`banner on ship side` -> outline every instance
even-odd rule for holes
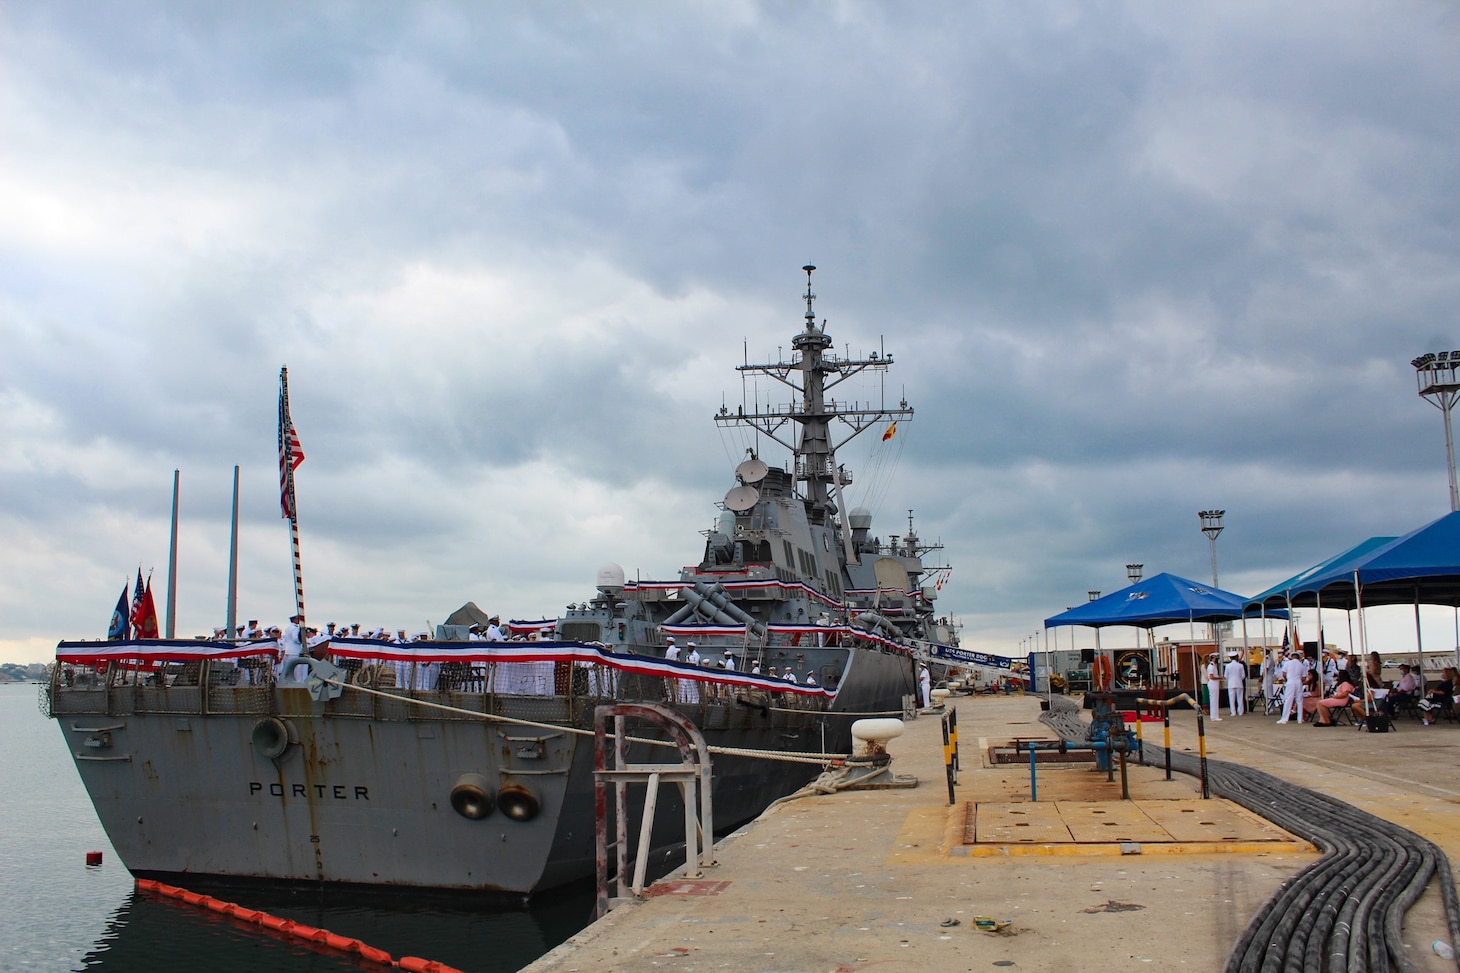
[[[599,645],[575,642],[440,642],[424,641],[399,644],[377,640],[336,638],[330,640],[328,654],[334,658],[423,664],[442,663],[560,663],[598,665],[623,672],[674,679],[678,681],[717,683],[804,697],[836,698],[836,689],[788,681],[775,677],[611,651]],[[159,663],[233,659],[251,656],[277,657],[277,641],[231,643],[224,640],[148,640],[142,641],[60,642],[55,655],[59,663],[87,665],[110,662],[144,665]]]
[[[970,665],[1008,670],[1012,668],[1012,658],[941,645],[931,645],[930,654],[932,658],[959,665]]]

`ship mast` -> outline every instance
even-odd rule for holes
[[[829,352],[833,340],[825,333],[825,321],[817,327],[810,277],[816,266],[809,264],[802,268],[807,275],[805,326],[791,341],[795,354],[789,362],[742,364],[736,370],[767,375],[800,394],[800,403],[748,412],[743,403],[734,414],[723,405],[714,420],[720,426],[749,426],[793,452],[795,480],[804,484],[804,496],[810,524],[827,525],[831,491],[850,481],[850,472],[837,469],[836,451],[865,430],[883,421],[910,418],[914,411],[903,399],[898,406],[827,403],[826,392],[853,376],[867,370],[883,372],[894,362],[891,354],[873,352],[863,359],[841,358]],[[789,443],[785,428],[790,421],[799,425],[799,439]],[[834,436],[832,421],[840,421],[848,430],[838,441]],[[843,536],[850,535],[843,521]],[[843,519],[847,514],[837,507]]]

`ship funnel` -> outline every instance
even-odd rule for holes
[[[852,532],[852,540],[857,550],[865,550],[872,521],[872,514],[866,507],[857,507],[850,510],[848,517],[848,522]]]

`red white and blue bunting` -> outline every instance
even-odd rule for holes
[[[827,625],[772,623],[767,627],[771,633],[790,635],[794,640],[793,644],[809,646],[815,644],[817,635],[823,636],[823,644],[844,644],[847,639],[854,638],[900,652],[910,652],[909,647],[872,632],[847,625]],[[720,625],[663,625],[660,630],[678,639],[691,638],[743,638],[746,626]],[[776,648],[786,647],[778,644]]]
[[[630,654],[615,653],[599,646],[575,642],[415,642],[399,644],[362,639],[332,639],[328,653],[336,658],[427,664],[436,663],[490,663],[561,662],[604,667],[615,671],[830,699],[835,699],[835,691],[823,687],[795,684],[781,679]],[[146,664],[275,655],[276,642],[236,643],[195,640],[148,640],[144,641],[62,642],[57,647],[57,662],[89,666],[101,662]]]
[[[734,592],[744,596],[755,591],[776,592],[776,597],[783,598],[792,595],[800,595],[822,603],[830,608],[839,609],[843,607],[839,602],[801,582],[787,582],[774,579],[733,581],[718,582],[727,592]],[[625,586],[625,592],[654,590],[667,591],[695,588],[696,582],[640,582],[628,582]]]

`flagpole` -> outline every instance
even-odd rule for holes
[[[297,520],[297,516],[290,519],[290,526],[293,572],[295,592],[296,612],[301,618],[301,629],[303,628],[305,612],[302,584],[300,547]]]
[[[175,638],[175,619],[178,530],[178,512],[180,471],[175,468],[173,490],[167,602],[166,615],[165,637],[169,639]]]
[[[302,451],[296,456],[295,446],[297,439],[289,412],[287,377],[287,367],[282,367],[280,375],[281,386],[280,399],[280,456],[284,495],[284,512],[290,524],[290,529],[296,614],[301,616],[300,631],[305,632],[305,613],[294,472],[295,468],[303,459]]]
[[[226,616],[227,636],[231,639],[236,638],[238,549],[239,505],[239,466],[235,465],[233,473],[233,487],[230,544],[230,560]]]

